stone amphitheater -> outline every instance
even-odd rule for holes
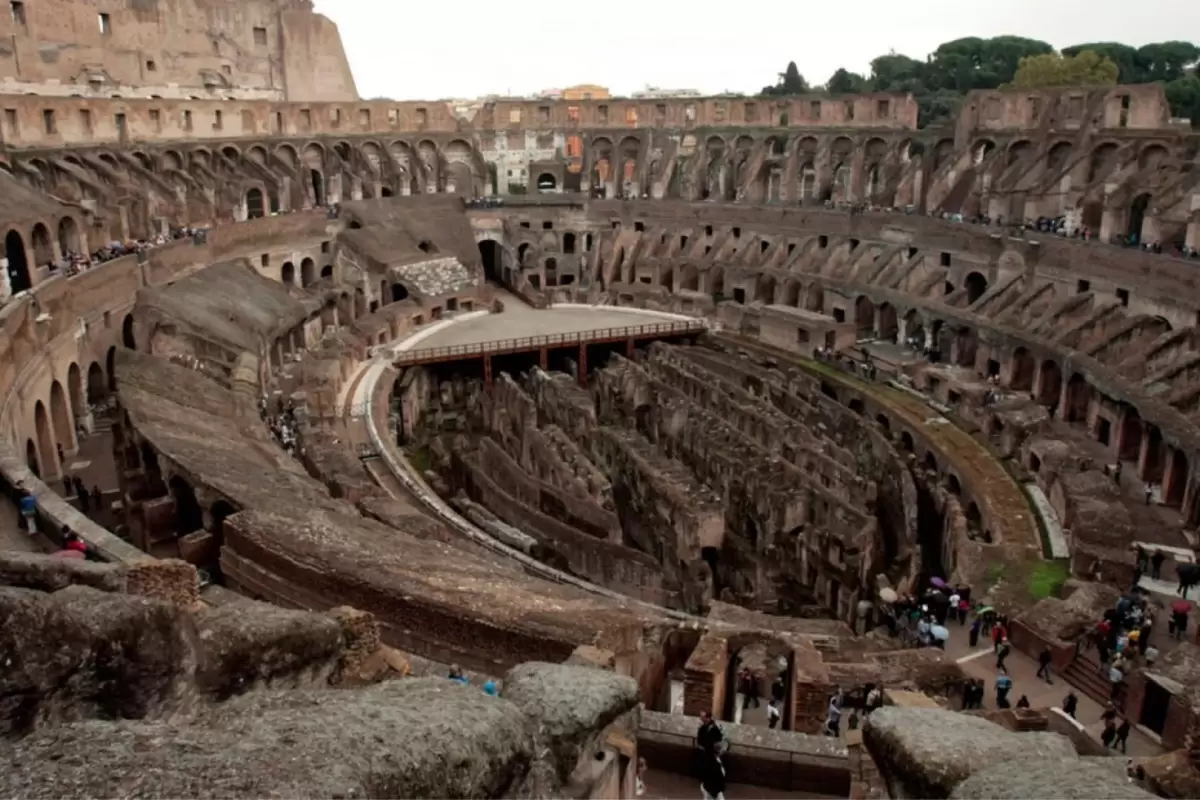
[[[362,102],[334,25],[303,0],[252,0],[226,15],[197,0],[156,3],[79,3],[13,4],[0,100],[0,226],[6,267],[0,287],[0,720],[4,794],[25,797],[576,797],[693,796],[697,717],[710,713],[725,729],[728,797],[1193,797],[1200,788],[1200,644],[1166,634],[1177,571],[1195,563],[1200,515],[1200,263],[1128,242],[1200,249],[1200,137],[1171,125],[1161,86],[971,93],[952,127],[919,130],[912,96]],[[991,648],[955,624],[945,647],[917,647],[887,626],[895,598],[920,594],[940,578],[1008,618],[1011,676],[1030,707],[959,711],[965,682],[996,679]],[[1111,686],[1081,642],[1129,586],[1148,598],[1160,660],[1137,664]],[[1128,761],[1097,739],[1107,701],[1135,726]],[[886,706],[827,736],[831,696],[851,709],[874,686]],[[746,696],[779,689],[779,726]],[[66,558],[66,530],[85,542],[88,559]],[[1051,688],[1033,675],[1043,655],[1060,680]],[[1166,564],[1148,576],[1138,553],[1154,551]],[[26,492],[37,503],[29,533],[19,510]],[[465,668],[470,686],[445,678],[452,665]],[[1066,691],[1080,697],[1076,715],[1060,709]]]

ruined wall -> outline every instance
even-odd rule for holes
[[[104,98],[115,96],[134,97],[288,100],[350,100],[358,98],[336,26],[322,15],[314,14],[310,0],[254,0],[239,2],[112,0],[89,3],[44,1],[15,3],[11,13],[0,18],[0,33],[7,43],[0,51],[0,92]]]

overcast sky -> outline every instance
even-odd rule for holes
[[[400,99],[471,98],[489,94],[526,94],[581,83],[597,83],[625,96],[646,86],[695,89],[710,95],[725,90],[754,92],[769,85],[792,59],[811,84],[823,83],[840,66],[866,73],[871,59],[890,50],[921,59],[943,42],[967,36],[1017,35],[1046,40],[1057,48],[1087,41],[1119,41],[1134,45],[1180,38],[1200,39],[1200,2],[1185,0],[1014,0],[1002,3],[955,0],[843,0],[839,2],[772,0],[669,2],[662,0],[608,0],[604,2],[503,2],[479,0],[412,4],[395,0],[316,0],[316,8],[337,22],[361,96]]]

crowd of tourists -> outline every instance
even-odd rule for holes
[[[294,403],[290,398],[284,403],[277,401],[273,404],[268,401],[266,397],[261,397],[259,403],[260,415],[277,443],[291,456],[304,453],[300,437],[300,429],[297,423]]]
[[[147,239],[134,239],[123,241],[113,240],[90,253],[64,252],[61,259],[47,264],[51,274],[71,277],[98,265],[132,254],[146,251],[173,241],[193,238],[206,229],[191,227],[171,228],[170,233],[162,233]]]

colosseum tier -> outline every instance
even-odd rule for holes
[[[358,100],[335,25],[301,0],[259,0],[217,25],[194,0],[179,0],[180,15],[148,62],[135,43],[168,25],[146,7],[101,14],[100,37],[68,48],[41,9],[12,4],[18,67],[3,77],[0,326],[1,646],[12,655],[0,677],[5,789],[15,796],[634,796],[640,779],[656,798],[691,792],[697,717],[710,713],[724,728],[729,796],[992,796],[1014,757],[1029,768],[1004,797],[1084,787],[1097,797],[1193,796],[1200,785],[1200,647],[1191,629],[1166,628],[1196,567],[1200,504],[1200,292],[1194,255],[1200,247],[1200,137],[1171,124],[1161,86],[971,92],[951,127],[919,129],[911,95],[402,102]],[[1144,604],[1158,659],[1129,660],[1113,681],[1084,643],[1100,618]],[[1011,676],[1030,708],[992,701],[996,655],[967,630],[992,614],[1004,618]],[[1128,748],[1146,775],[1132,784],[1098,737],[1108,701],[1136,727]],[[963,687],[982,678],[990,691],[984,711],[961,711]],[[936,609],[920,635],[901,612],[910,596]],[[967,587],[973,612],[937,616],[937,603]],[[885,704],[858,726],[859,708],[877,687]],[[71,63],[28,66],[49,47]],[[455,664],[476,688],[443,679]]]

